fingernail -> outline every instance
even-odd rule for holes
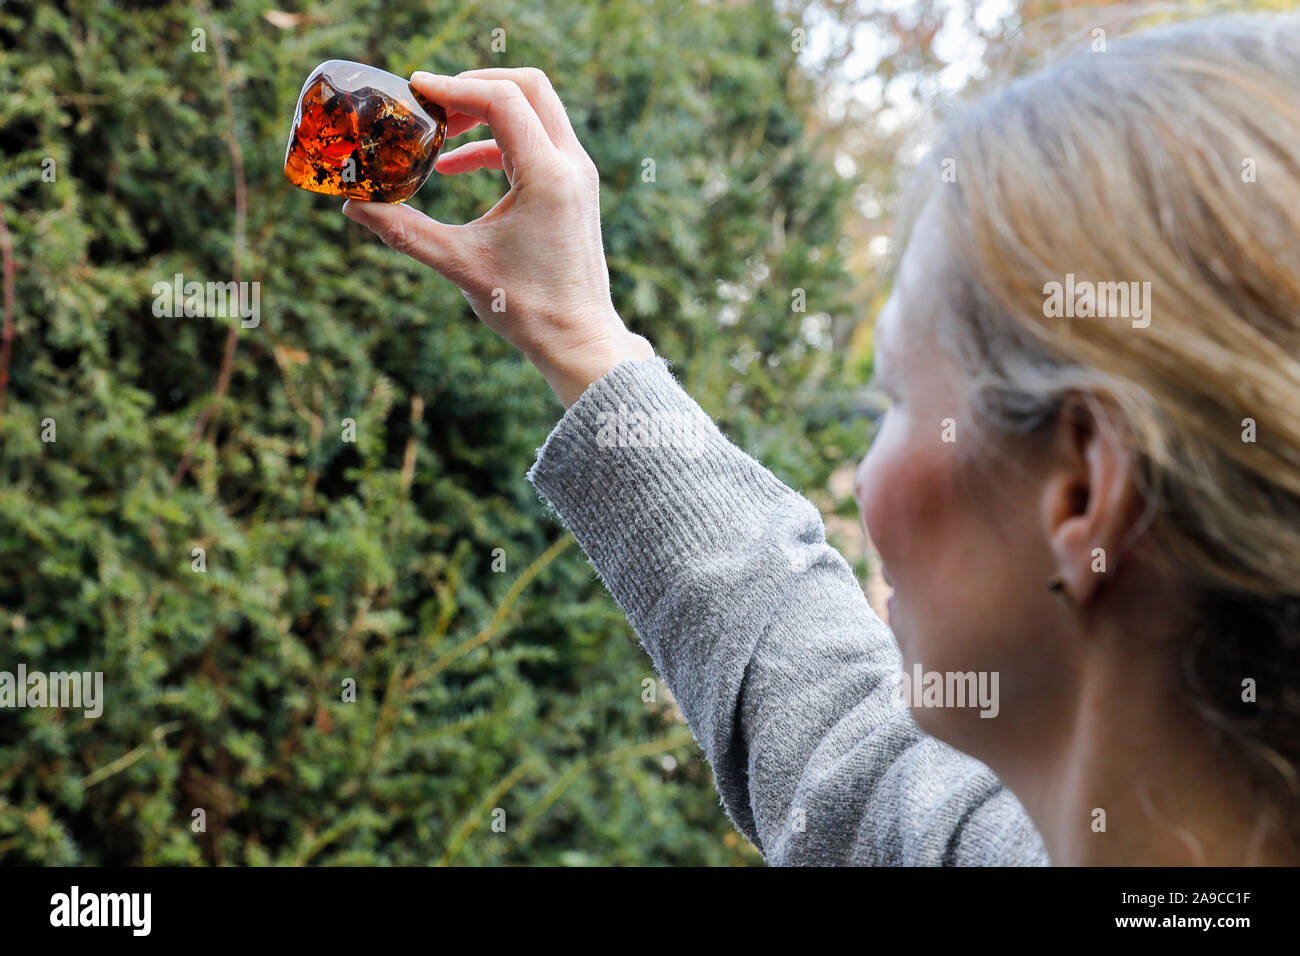
[[[409,82],[414,83],[429,83],[435,79],[437,75],[424,71],[416,71],[409,77]]]

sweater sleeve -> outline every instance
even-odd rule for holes
[[[892,634],[870,607],[848,562],[826,543],[821,517],[813,505],[725,438],[702,408],[678,385],[663,358],[623,361],[590,386],[550,433],[527,477],[574,535],[621,608],[674,696],[712,767],[723,805],[735,824],[772,864],[1041,865],[1048,861],[1040,837],[1017,799],[983,764],[922,733],[895,694],[901,659]]]

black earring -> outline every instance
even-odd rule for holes
[[[1047,586],[1048,590],[1057,596],[1068,610],[1073,610],[1073,603],[1065,588],[1064,580],[1058,575],[1049,579]]]

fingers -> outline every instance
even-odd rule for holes
[[[541,121],[550,139],[561,151],[570,152],[575,148],[581,149],[581,145],[573,129],[565,108],[548,77],[541,69],[531,68],[486,68],[463,71],[456,78],[478,78],[486,80],[512,82],[519,86]]]
[[[449,112],[463,113],[485,122],[490,128],[501,151],[509,154],[513,168],[525,171],[542,158],[544,151],[555,147],[540,119],[522,89],[515,83],[503,80],[453,77],[416,72],[409,79],[413,87]]]
[[[469,279],[473,260],[473,243],[464,226],[441,223],[404,204],[386,204],[349,199],[343,206],[344,215],[372,230],[386,245],[431,267],[462,288]]]
[[[503,159],[499,148],[493,139],[467,143],[439,157],[435,165],[435,170],[441,174],[450,175],[484,169],[503,170]]]

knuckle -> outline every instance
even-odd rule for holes
[[[525,67],[521,69],[521,78],[533,85],[539,88],[544,89],[550,87],[551,83],[547,74],[539,68],[535,67]]]
[[[592,180],[591,174],[580,165],[570,161],[563,161],[555,165],[555,173],[551,179],[553,197],[566,204],[584,203],[591,190]]]
[[[386,245],[403,255],[414,256],[418,246],[418,240],[414,233],[404,224],[396,224],[384,233],[383,239]]]
[[[488,271],[483,267],[493,261],[494,249],[490,241],[476,231],[461,227],[464,231],[457,231],[454,241],[443,247],[440,253],[439,271],[461,289],[472,293],[483,285],[485,276],[501,274]]]

